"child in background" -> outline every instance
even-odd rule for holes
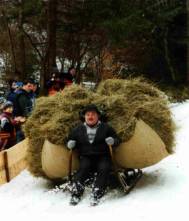
[[[3,141],[4,140],[0,139],[0,149],[7,149],[16,144],[16,139],[15,126],[19,124],[20,124],[25,121],[25,118],[21,117],[19,117],[13,118],[13,103],[9,101],[6,101],[2,106],[2,113],[0,116],[0,123],[1,133],[8,133],[9,135],[9,137],[6,144],[4,145]]]

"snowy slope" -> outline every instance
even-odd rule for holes
[[[0,218],[4,217],[7,220],[44,220],[42,219],[50,220],[54,219],[63,220],[106,220],[118,220],[122,219],[130,221],[142,220],[147,221],[174,220],[189,221],[189,215],[188,207],[189,203],[189,117],[189,102],[172,106],[173,115],[178,128],[176,136],[176,154],[170,156],[154,166],[144,169],[144,175],[136,187],[129,195],[125,196],[117,190],[109,192],[104,198],[102,203],[96,207],[89,207],[89,190],[86,191],[84,198],[79,205],[74,207],[69,205],[69,201],[70,197],[68,193],[64,193],[58,190],[53,190],[48,182],[40,178],[34,178],[26,171],[23,172],[9,183],[4,185],[0,186]]]

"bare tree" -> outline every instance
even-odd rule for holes
[[[18,49],[18,62],[19,66],[18,66],[20,74],[20,80],[24,80],[25,79],[27,74],[26,71],[26,59],[25,46],[25,42],[23,30],[24,19],[23,10],[23,0],[19,0],[19,4],[18,19]]]
[[[47,47],[48,59],[48,64],[47,68],[48,74],[47,72],[47,77],[50,77],[50,75],[55,67],[56,67],[56,43],[57,19],[57,0],[49,0],[48,2],[47,17],[48,15],[47,24],[47,29],[48,43]]]

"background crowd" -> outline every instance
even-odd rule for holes
[[[39,87],[37,82],[34,79],[30,78],[22,82],[20,81],[11,80],[9,83],[10,87],[10,90],[6,98],[7,99],[2,99],[1,108],[0,106],[1,111],[0,118],[0,150],[8,149],[12,146],[21,141],[25,138],[22,128],[22,126],[27,119],[30,115],[35,105],[36,98],[39,94]],[[58,92],[61,92],[66,86],[70,86],[74,81],[76,71],[74,67],[70,67],[67,73],[61,73],[57,70],[52,73],[50,79],[46,83],[47,95],[52,96]]]

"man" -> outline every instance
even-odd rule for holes
[[[14,102],[15,94],[15,90],[17,87],[16,83],[18,83],[14,80],[12,80],[9,82],[10,86],[10,91],[7,96],[7,100],[13,102]]]
[[[27,117],[30,115],[33,108],[33,105],[32,100],[30,94],[32,92],[33,92],[35,86],[35,82],[31,79],[29,79],[25,81],[24,80],[22,88],[20,89],[18,94],[17,95],[15,100],[16,112],[16,116],[20,116]]]
[[[92,198],[91,205],[94,205],[98,203],[100,199],[104,194],[107,186],[107,182],[109,177],[109,174],[112,168],[112,164],[108,145],[112,145],[114,147],[119,145],[120,141],[113,128],[112,128],[106,123],[100,122],[100,112],[95,105],[92,104],[87,106],[83,111],[83,115],[85,120],[84,123],[74,128],[70,134],[68,139],[67,146],[69,149],[76,148],[79,154],[80,167],[76,174],[75,174],[73,178],[72,195],[70,203],[75,206],[79,202],[84,191],[84,185],[85,181],[88,177],[91,170],[94,169],[97,173],[92,190]]]
[[[35,81],[35,83],[32,89],[29,94],[30,98],[32,102],[32,110],[35,105],[36,99],[36,98],[39,92],[39,87],[37,83]]]
[[[32,99],[30,93],[34,91],[35,84],[36,84],[33,79],[28,79],[23,82],[23,86],[19,91],[16,96],[14,104],[15,111],[15,116],[21,116],[25,118],[29,117],[29,116],[31,113],[33,108],[33,104]],[[23,131],[22,131],[20,126],[16,128],[16,131],[17,143],[21,141],[25,138]]]
[[[72,65],[68,70],[68,72],[66,73],[62,73],[61,78],[63,81],[64,82],[65,86],[69,86],[73,84],[75,82],[76,70]]]
[[[48,96],[52,96],[56,94],[56,93],[61,91],[63,90],[65,85],[63,81],[60,77],[60,73],[58,72],[54,72],[54,74],[53,72],[49,81],[48,81],[46,85],[47,87],[48,92]]]

